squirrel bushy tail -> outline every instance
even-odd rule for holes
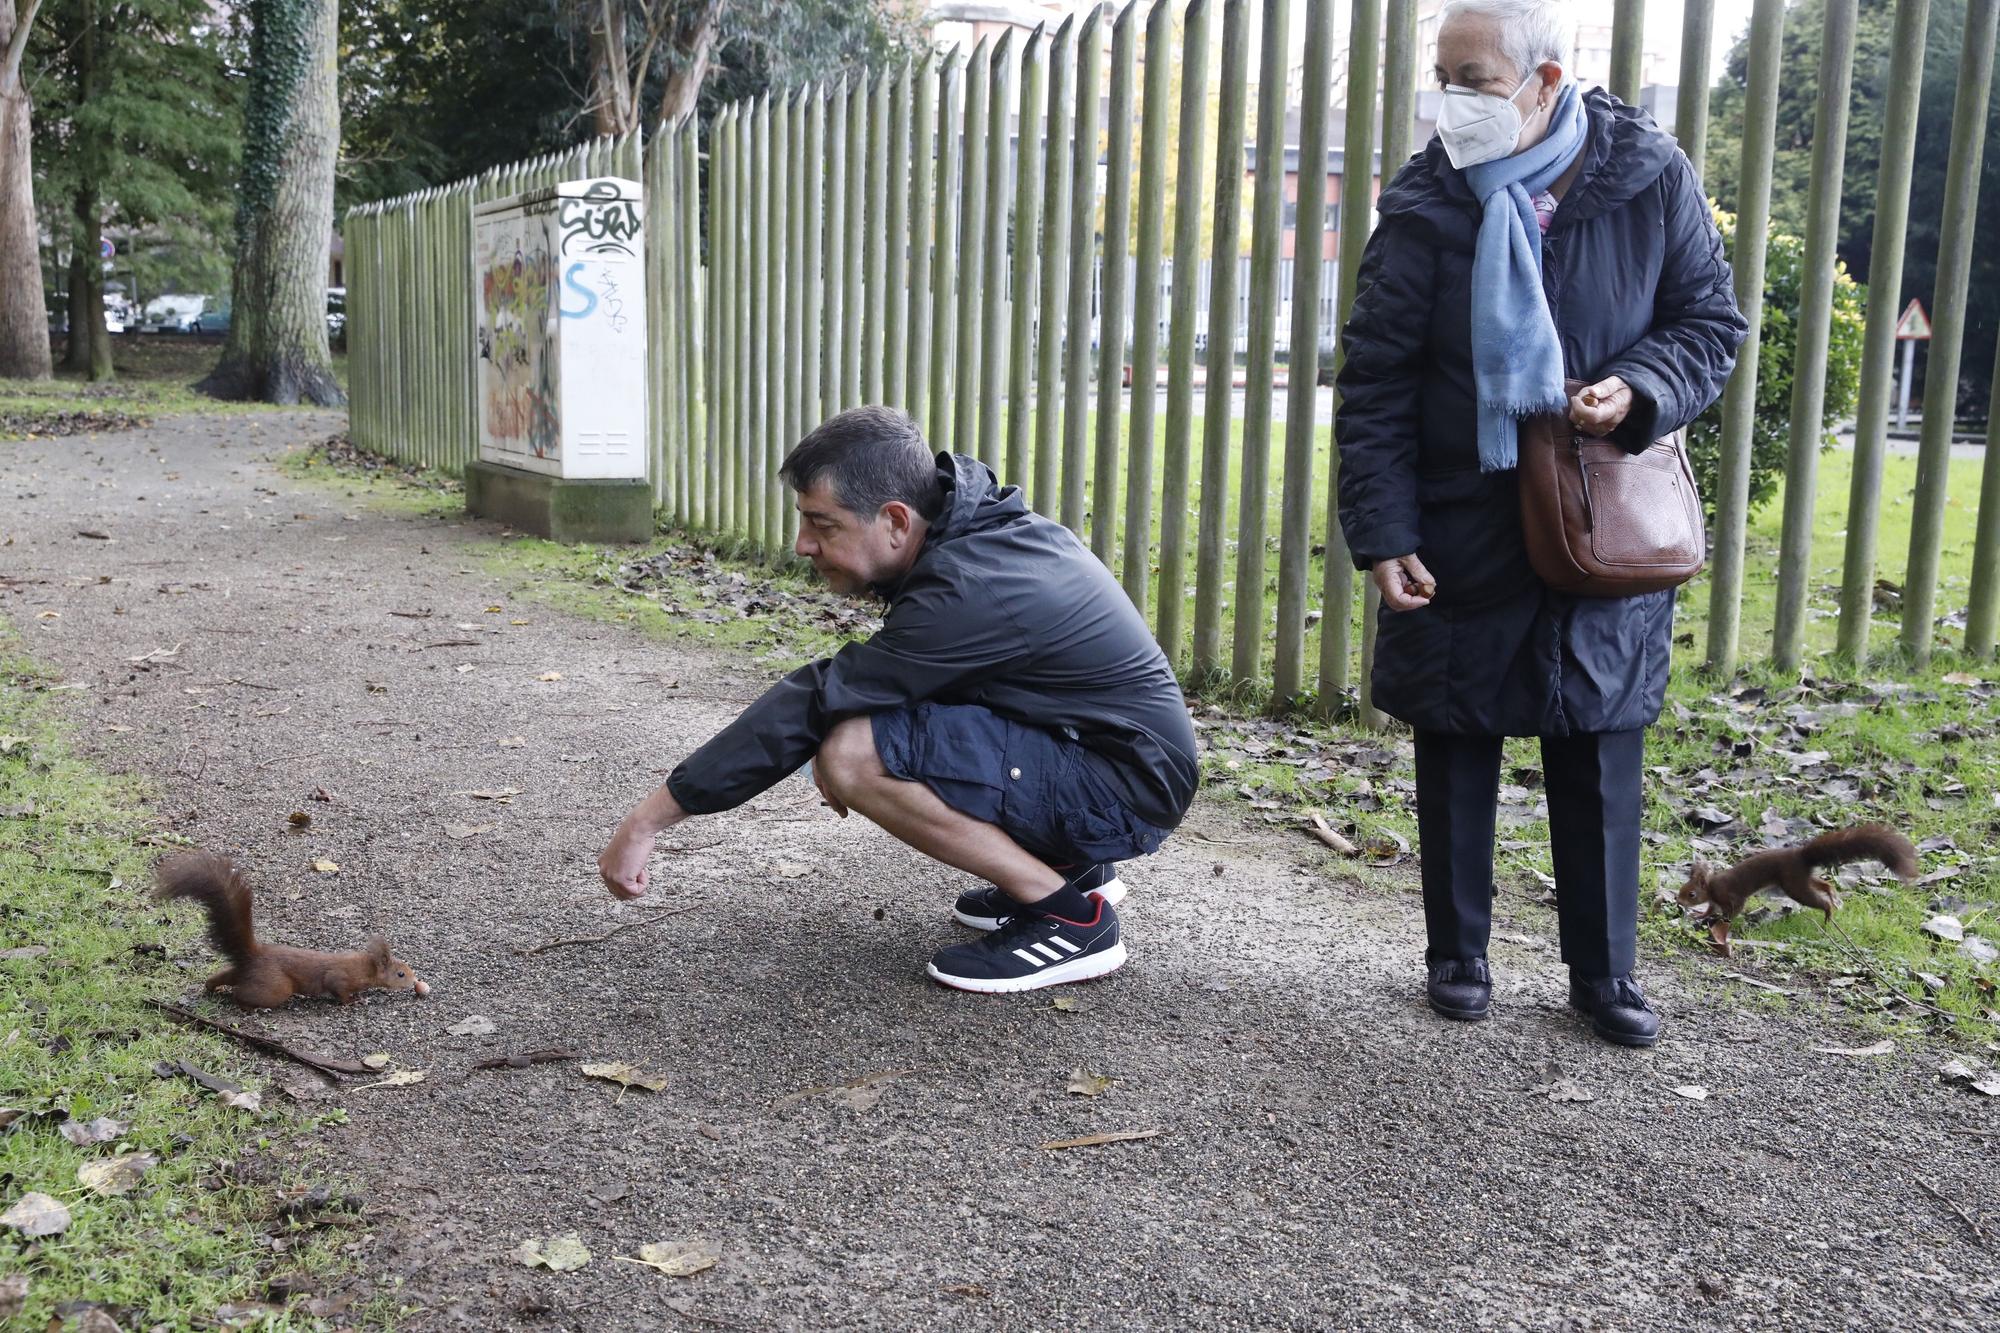
[[[162,861],[157,868],[155,896],[162,899],[184,898],[200,902],[208,911],[210,940],[216,950],[240,966],[256,955],[259,948],[252,926],[252,891],[246,879],[228,858],[208,851],[177,854]]]
[[[1918,867],[1916,849],[1907,837],[1882,824],[1872,823],[1824,833],[1806,842],[1800,849],[1806,864],[1815,868],[1840,865],[1871,858],[1878,861],[1906,882],[1914,877]]]

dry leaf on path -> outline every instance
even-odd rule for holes
[[[1113,1131],[1088,1135],[1076,1138],[1049,1141],[1038,1144],[1038,1148],[1045,1150],[1059,1150],[1096,1146],[1149,1139],[1159,1136],[1163,1131],[1159,1129]]]
[[[501,738],[497,743],[500,748],[524,748],[527,744],[526,737],[518,735]]]
[[[83,1146],[115,1141],[125,1133],[127,1126],[110,1118],[100,1117],[88,1122],[73,1120],[63,1123],[59,1128],[59,1133],[72,1144]]]
[[[29,1277],[21,1272],[0,1279],[0,1321],[11,1319],[18,1315],[25,1304],[30,1287]]]
[[[474,1014],[466,1017],[447,1029],[448,1035],[461,1036],[482,1036],[494,1034],[497,1030],[492,1020],[486,1016]]]
[[[361,1063],[374,1070],[379,1070],[387,1066],[393,1058],[388,1052],[375,1052],[362,1057]]]
[[[510,803],[513,797],[523,794],[523,789],[509,787],[500,788],[474,789],[456,791],[451,794],[468,796],[475,799],[488,800],[500,803]]]
[[[157,1163],[157,1157],[151,1153],[133,1153],[85,1163],[77,1169],[76,1176],[79,1184],[101,1196],[116,1196],[128,1193],[137,1186],[143,1174]]]
[[[31,1191],[0,1215],[0,1225],[16,1228],[29,1238],[59,1234],[69,1227],[71,1220],[69,1209],[58,1200],[44,1193]]]
[[[1066,1088],[1066,1093],[1095,1098],[1108,1090],[1115,1084],[1113,1079],[1093,1072],[1083,1067],[1078,1067],[1071,1072]]]
[[[1531,1093],[1559,1102],[1587,1103],[1595,1100],[1595,1094],[1569,1078],[1558,1078],[1530,1089]]]
[[[323,858],[313,860],[312,867],[315,871],[322,873],[336,873],[340,868],[337,863]]]
[[[1889,1055],[1894,1051],[1894,1039],[1885,1038],[1869,1046],[1852,1048],[1818,1047],[1813,1048],[1816,1052],[1825,1054],[1852,1057]]]
[[[1709,1095],[1708,1089],[1699,1085],[1684,1085],[1675,1087],[1671,1090],[1677,1095],[1695,1101],[1705,1101]]]
[[[289,814],[287,818],[290,825],[301,828],[308,827],[312,824],[312,816],[307,812],[295,810]]]
[[[1941,676],[1942,683],[1967,686],[1979,685],[1985,683],[1982,678],[1974,674],[1962,672],[1952,672]]]
[[[580,1269],[589,1263],[591,1256],[576,1231],[548,1238],[530,1238],[523,1240],[513,1252],[513,1257],[521,1264],[531,1267],[544,1267],[556,1272],[565,1272]]]
[[[1932,917],[1924,923],[1921,928],[1924,932],[1942,940],[1953,942],[1963,941],[1964,929],[1959,919],[1953,916],[1941,914]]]
[[[354,1091],[367,1090],[384,1087],[401,1087],[423,1082],[426,1076],[426,1071],[418,1070],[398,1070],[391,1073],[385,1078],[376,1082],[357,1086]]]
[[[1051,1007],[1062,1012],[1079,1012],[1082,1008],[1081,1001],[1073,996],[1059,996],[1052,1000]]]
[[[551,682],[563,680],[562,672],[549,671],[540,674],[535,678],[539,681],[544,682]]]
[[[884,1071],[863,1075],[839,1084],[809,1087],[778,1098],[771,1104],[774,1110],[817,1096],[831,1096],[842,1100],[842,1094],[876,1087],[895,1079],[917,1072],[914,1067]]]
[[[444,826],[444,832],[447,837],[456,840],[461,840],[496,830],[500,827],[497,823],[487,823],[474,825],[458,824],[448,824]]]
[[[801,878],[811,873],[811,867],[806,865],[794,862],[782,860],[776,863],[776,873],[780,878],[789,879]]]
[[[637,1256],[614,1256],[622,1261],[643,1265],[671,1277],[688,1277],[714,1267],[720,1260],[720,1244],[713,1241],[664,1241],[642,1245]]]
[[[620,1084],[621,1090],[613,1105],[621,1103],[624,1095],[634,1085],[656,1092],[664,1090],[669,1079],[663,1074],[649,1073],[630,1063],[622,1062],[583,1063],[579,1070],[586,1076]]]

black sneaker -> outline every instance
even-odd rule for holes
[[[1114,908],[1095,892],[1089,897],[1096,910],[1093,920],[1081,923],[1049,915],[1015,914],[1006,924],[976,941],[939,950],[926,969],[930,977],[948,987],[986,993],[1011,993],[1100,977],[1122,966],[1127,958]]]
[[[982,931],[996,930],[1019,911],[1020,904],[995,885],[986,884],[958,896],[952,910],[953,917],[960,923]],[[1118,877],[1116,863],[1102,863],[1085,869],[1075,882],[1081,891],[1098,893],[1111,907],[1120,904],[1128,892]],[[1066,871],[1068,867],[1054,867]]]
[[[1658,1041],[1659,1018],[1634,980],[1627,975],[1603,979],[1581,979],[1573,976],[1570,983],[1570,1005],[1589,1017],[1595,1034],[1606,1041],[1630,1047],[1651,1047]]]

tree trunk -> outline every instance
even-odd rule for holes
[[[114,375],[111,344],[104,308],[100,185],[103,156],[95,139],[105,131],[93,127],[78,144],[83,169],[73,206],[75,229],[70,274],[70,330],[67,343],[65,368],[88,376],[93,381],[110,381]],[[83,0],[78,58],[78,110],[89,105],[98,92],[96,0]]]
[[[237,217],[238,260],[232,285],[232,324],[220,363],[196,388],[218,398],[339,406],[347,401],[332,373],[326,321],[326,277],[333,218],[333,181],[339,129],[336,90],[337,0],[252,0],[251,84],[246,105],[244,159]]]
[[[675,42],[676,63],[664,86],[659,121],[671,124],[694,111],[701,88],[706,78],[719,28],[723,0],[705,0],[698,11],[684,18]]]
[[[51,373],[51,352],[39,251],[39,236],[32,190],[31,106],[21,71],[28,33],[41,0],[0,0],[0,377],[46,379]]]
[[[590,31],[591,55],[591,95],[595,134],[601,136],[622,135],[637,126],[634,90],[626,62],[624,0],[598,0],[598,16]]]

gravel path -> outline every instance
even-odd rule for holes
[[[339,430],[337,416],[174,419],[130,435],[0,444],[9,489],[0,607],[37,655],[86,688],[66,696],[90,751],[158,782],[162,814],[202,845],[239,853],[254,874],[266,936],[341,948],[379,925],[436,989],[431,999],[378,995],[348,1010],[308,1003],[251,1020],[286,1039],[429,1071],[420,1085],[345,1092],[333,1148],[378,1211],[365,1260],[423,1309],[413,1329],[894,1328],[1755,1327],[1993,1328],[2000,1319],[2000,1104],[1938,1081],[1939,1052],[1900,1047],[1890,1059],[1816,1053],[1872,1040],[1805,1009],[1784,1013],[1646,972],[1668,1024],[1661,1047],[1639,1054],[1599,1045],[1569,1016],[1546,919],[1502,917],[1495,1018],[1477,1027],[1435,1022],[1419,1004],[1421,921],[1415,896],[1367,893],[1316,874],[1309,842],[1245,827],[1237,810],[1205,801],[1160,855],[1128,869],[1130,966],[1104,983],[1002,999],[947,992],[922,978],[928,952],[960,935],[946,917],[953,881],[859,820],[833,821],[795,778],[739,812],[683,825],[655,866],[657,904],[693,909],[665,920],[612,901],[595,879],[594,853],[626,807],[756,691],[764,671],[742,659],[552,612],[480,566],[491,528],[383,515],[333,490],[294,487],[267,462],[274,449]],[[665,1091],[619,1093],[567,1063],[473,1073],[472,1061],[552,1046],[664,1073]],[[611,1257],[680,1238],[719,1245],[717,1267],[677,1279]],[[572,1231],[597,1256],[583,1271],[552,1275],[509,1260],[520,1240]],[[1157,1138],[1052,1151],[1047,1140],[1133,1129]],[[1116,1080],[1096,1098],[1064,1091],[1078,1067]],[[644,921],[596,944],[521,950]],[[492,1035],[450,1035],[471,1014],[491,1020]],[[199,950],[185,960],[191,994],[209,963]],[[1593,1100],[1553,1099],[1565,1079]],[[465,793],[520,788],[506,804]],[[1924,1186],[1961,1205],[1983,1237]]]

